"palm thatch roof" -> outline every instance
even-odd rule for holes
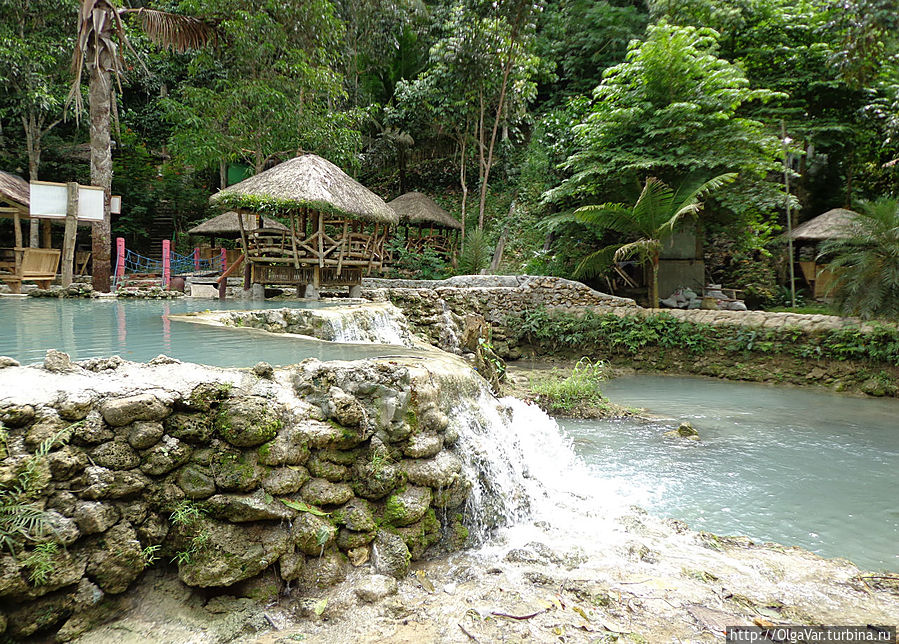
[[[28,217],[30,208],[30,187],[28,182],[16,175],[0,171],[0,201],[19,211],[23,215]]]
[[[413,191],[404,194],[387,203],[398,215],[401,223],[432,226],[451,229],[462,229],[461,224],[429,197],[422,193]]]
[[[240,225],[237,212],[229,211],[207,220],[190,229],[188,234],[227,238],[236,238],[240,236]],[[286,226],[271,218],[263,217],[262,227],[267,229],[288,230]],[[256,228],[255,215],[243,213],[243,226],[245,230],[251,230]]]
[[[841,208],[837,208],[828,211],[804,223],[793,230],[791,236],[794,240],[809,241],[821,241],[831,239],[843,239],[851,237],[853,224],[859,213]]]
[[[273,212],[282,212],[304,208],[370,222],[392,225],[398,224],[397,215],[382,199],[345,173],[334,164],[316,155],[307,154],[291,159],[221,191],[210,198],[211,202],[231,208]]]

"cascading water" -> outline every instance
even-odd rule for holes
[[[455,353],[457,353],[461,345],[457,332],[457,326],[445,301],[441,300],[442,310],[443,327],[441,341],[441,347],[445,350]]]
[[[322,316],[330,331],[330,341],[344,343],[388,344],[403,346],[412,346],[411,339],[401,312],[393,309],[368,307],[343,310],[326,311]]]
[[[473,486],[465,512],[466,524],[475,540],[483,542],[498,528],[514,526],[518,530],[532,526],[551,526],[569,531],[578,526],[595,538],[598,531],[608,532],[609,521],[624,514],[632,503],[640,501],[638,494],[596,476],[574,452],[571,440],[553,419],[536,406],[511,398],[496,399],[484,389],[475,396],[465,397],[450,411],[451,424],[459,435],[457,452],[463,461],[463,469]]]

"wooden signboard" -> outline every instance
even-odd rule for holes
[[[68,201],[67,184],[41,181],[31,181],[30,186],[30,213],[31,217],[65,219]],[[78,221],[97,222],[103,221],[104,191],[101,187],[78,185],[78,208],[77,217]]]

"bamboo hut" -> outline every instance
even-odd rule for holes
[[[408,192],[392,200],[388,205],[395,211],[399,218],[400,226],[404,228],[404,241],[407,250],[419,252],[425,248],[431,248],[448,259],[452,257],[457,247],[461,223],[454,218],[429,197],[419,192]]]
[[[828,211],[810,220],[795,228],[790,236],[799,246],[812,247],[813,256],[809,259],[801,259],[798,263],[804,278],[813,292],[813,297],[818,298],[825,297],[834,278],[833,273],[829,270],[827,264],[821,264],[817,263],[818,245],[822,242],[833,239],[845,239],[852,236],[853,223],[858,213],[847,209],[837,208]],[[800,258],[803,254],[800,249]]]
[[[242,247],[250,272],[250,281],[254,284],[306,285],[306,297],[315,297],[322,286],[359,286],[364,275],[380,270],[385,257],[385,243],[392,227],[398,223],[397,215],[382,199],[353,179],[329,161],[312,154],[306,154],[285,162],[223,190],[210,198],[213,203],[233,210],[242,215],[255,215],[256,223],[252,230],[243,226],[244,216],[237,217]],[[286,230],[265,228],[262,211],[290,218],[290,227]]]
[[[256,228],[257,222],[256,216],[249,214],[242,215],[243,222],[238,222],[238,214],[233,211],[229,211],[204,221],[188,230],[188,234],[203,237],[209,238],[209,246],[199,245],[200,259],[210,259],[221,254],[221,248],[216,246],[216,239],[239,240],[241,236],[241,223],[244,230],[252,230]],[[261,223],[262,228],[271,230],[290,231],[287,227],[275,220],[268,217],[263,217]],[[229,248],[225,249],[227,266],[232,265],[244,251]]]

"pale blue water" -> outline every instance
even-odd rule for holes
[[[641,376],[612,380],[602,390],[614,402],[646,408],[650,413],[671,418],[668,422],[622,421],[560,421],[574,440],[575,449],[589,463],[600,478],[613,480],[621,491],[655,515],[685,520],[692,528],[801,546],[827,557],[847,557],[864,568],[899,570],[899,401],[852,397],[824,392],[696,378]],[[688,419],[702,436],[699,443],[666,438],[661,434]]]
[[[10,356],[25,364],[41,362],[50,347],[68,353],[76,360],[117,355],[132,361],[148,361],[160,354],[186,361],[225,367],[247,367],[263,360],[277,366],[293,364],[310,357],[326,360],[344,360],[415,353],[402,347],[383,345],[338,344],[284,337],[241,329],[220,328],[168,320],[167,315],[209,309],[306,308],[323,305],[303,302],[253,302],[181,299],[169,301],[137,300],[71,300],[20,298],[0,298],[0,355]]]

